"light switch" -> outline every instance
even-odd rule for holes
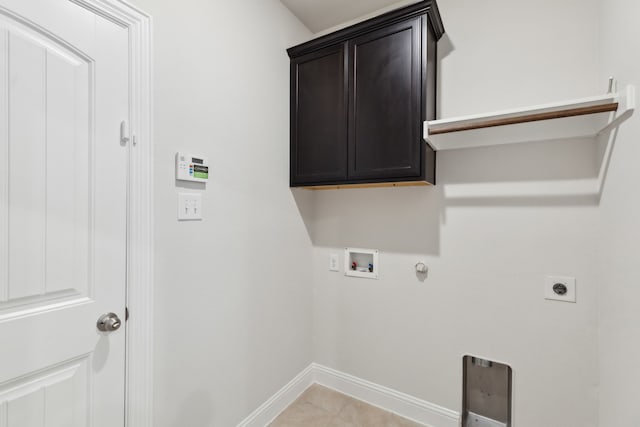
[[[202,199],[201,194],[193,193],[178,193],[178,220],[182,221],[195,220],[202,220]]]
[[[332,271],[339,271],[339,263],[338,254],[330,254],[329,261],[329,270]]]

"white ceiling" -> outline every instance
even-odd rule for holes
[[[415,2],[417,0],[405,0],[401,1],[397,0],[281,0],[281,2],[309,28],[312,32],[317,33],[350,21],[367,16],[375,12],[381,12]]]

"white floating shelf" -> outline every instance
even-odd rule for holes
[[[635,107],[635,86],[628,86],[623,93],[610,93],[605,95],[497,112],[424,122],[424,138],[435,151],[487,146],[514,143],[594,136],[614,126],[632,113]]]

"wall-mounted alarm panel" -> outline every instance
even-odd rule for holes
[[[189,154],[188,153],[178,152],[176,155],[176,179],[178,180],[200,182],[207,182],[209,175],[209,165],[206,157]]]

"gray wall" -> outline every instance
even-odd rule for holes
[[[597,425],[597,350],[598,150],[594,140],[571,140],[438,152],[438,186],[431,188],[364,189],[316,192],[314,215],[304,218],[313,228],[315,283],[315,361],[454,410],[460,410],[462,356],[469,353],[508,363],[514,368],[514,419],[519,427],[584,427]],[[598,78],[600,1],[485,1],[439,0],[439,4],[448,35],[440,42],[440,118],[596,95],[606,90],[606,80]],[[330,253],[341,254],[345,246],[380,249],[380,280],[354,279],[327,270]],[[578,304],[545,301],[542,294],[545,275],[576,276]],[[431,269],[425,281],[415,276],[414,264],[424,259]]]
[[[140,0],[134,3],[153,15],[155,44],[156,270],[155,413],[157,426],[224,426],[236,424],[313,361],[338,369],[455,410],[460,410],[462,354],[475,354],[510,363],[514,369],[515,420],[519,426],[584,427],[599,425],[627,427],[638,418],[632,385],[639,382],[632,362],[640,357],[636,259],[640,249],[639,200],[632,186],[638,182],[638,118],[624,124],[617,135],[602,194],[597,191],[605,141],[568,140],[439,153],[437,188],[364,189],[316,192],[288,189],[288,61],[284,49],[312,36],[277,0],[227,1],[186,0],[180,3]],[[440,118],[593,95],[605,91],[606,76],[614,73],[623,84],[640,76],[640,64],[627,53],[639,50],[640,35],[631,18],[640,14],[639,6],[624,0],[509,1],[439,0],[448,35],[440,42]],[[173,156],[178,149],[209,155],[214,173],[207,187],[187,186],[187,190],[203,192],[205,219],[202,223],[177,223],[175,216],[178,191],[173,175]],[[328,271],[329,253],[341,254],[345,245],[381,249],[380,280],[353,279]],[[542,299],[542,282],[546,274],[576,276],[578,285],[578,304],[551,302]],[[421,259],[431,267],[426,281],[416,276],[412,266]]]
[[[640,408],[637,403],[637,388],[640,383],[640,369],[637,364],[640,359],[640,244],[640,193],[637,188],[640,177],[638,162],[640,158],[640,117],[637,110],[633,117],[621,125],[618,131],[602,138],[602,145],[609,144],[611,151],[601,204],[601,232],[599,249],[600,271],[599,315],[600,325],[599,345],[600,379],[600,427],[625,427],[638,425],[640,418]],[[625,0],[602,0],[600,31],[602,35],[600,68],[603,80],[612,74],[618,78],[620,89],[630,82],[638,86],[640,82],[640,28],[637,23],[637,18],[640,14],[640,2]]]
[[[233,1],[185,0],[180,2],[136,0],[136,4],[153,16],[154,33],[155,181],[156,256],[155,287],[155,426],[233,426],[243,419],[312,361],[312,331],[311,242],[288,186],[288,60],[285,49],[310,35],[278,0]],[[213,170],[205,191],[198,184],[185,189],[203,193],[204,222],[178,223],[176,219],[178,188],[174,180],[174,155],[179,149],[208,156]]]

